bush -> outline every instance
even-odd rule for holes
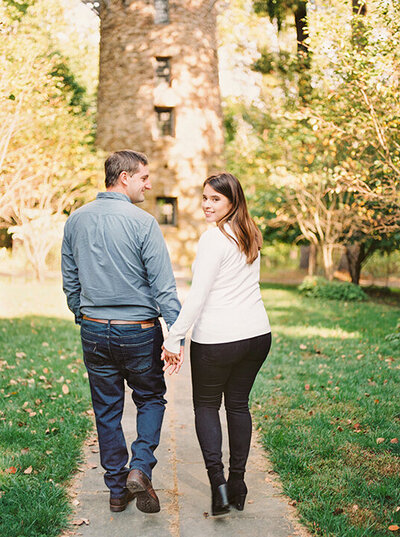
[[[397,325],[395,332],[387,335],[385,338],[385,340],[393,344],[395,347],[400,346],[400,321]]]
[[[362,301],[367,300],[367,296],[363,290],[359,286],[349,282],[329,281],[321,277],[306,277],[298,288],[300,292],[306,296],[316,298],[321,298],[330,300],[351,301]]]

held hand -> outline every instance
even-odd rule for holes
[[[163,351],[161,357],[161,361],[162,359],[165,363],[162,371],[168,371],[170,375],[174,373],[178,373],[180,369],[184,359],[184,348],[185,347],[181,346],[179,354],[172,353],[168,351],[163,347]]]

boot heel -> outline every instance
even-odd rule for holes
[[[229,505],[227,487],[226,483],[219,485],[216,489],[212,489],[212,515],[214,516],[221,515],[229,513],[230,509]]]
[[[227,486],[226,484],[222,484],[217,489],[220,496],[221,505],[225,508],[229,506],[228,495]]]

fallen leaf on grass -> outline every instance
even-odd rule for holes
[[[8,468],[4,471],[6,472],[4,473],[15,474],[17,471],[16,467],[13,466]]]
[[[44,347],[49,347],[49,343],[47,342],[43,342],[42,345]]]
[[[333,515],[338,515],[343,513],[344,512],[343,508],[337,508],[333,511]]]
[[[19,358],[25,358],[27,356],[25,352],[16,352],[16,357]]]
[[[24,470],[24,474],[29,475],[31,474],[33,470],[32,466],[30,466]]]
[[[377,444],[381,444],[381,443],[385,442],[385,438],[379,437],[381,438],[377,438],[376,441]]]
[[[62,391],[65,395],[69,393],[69,388],[67,384],[63,384],[62,389]]]
[[[400,528],[398,525],[390,525],[388,528],[389,531],[398,531]]]
[[[21,454],[25,454],[29,453],[29,448],[22,448],[21,450]]]
[[[398,444],[398,438],[394,438],[390,440],[390,443],[393,444]]]
[[[300,344],[299,347],[301,350],[306,350],[307,348],[307,346],[303,344]]]
[[[310,390],[310,385],[309,384],[305,384],[304,388],[307,392],[308,391]]]

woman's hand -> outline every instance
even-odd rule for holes
[[[163,345],[162,350],[161,361],[162,359],[165,363],[162,371],[168,371],[170,375],[174,373],[178,373],[181,367],[184,360],[184,346],[180,346],[180,353],[178,354],[169,352]]]

